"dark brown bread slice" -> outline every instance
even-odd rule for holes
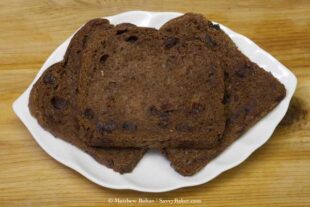
[[[171,162],[172,167],[181,174],[187,176],[193,175],[201,169],[211,160],[218,155],[246,131],[275,107],[285,96],[286,92],[284,86],[268,72],[266,72],[250,60],[240,52],[230,38],[220,29],[219,25],[215,25],[206,19],[201,15],[189,13],[168,22],[159,30],[166,32],[171,35],[175,35],[191,39],[200,39],[205,41],[206,46],[212,49],[218,58],[220,58],[225,75],[225,96],[224,100],[225,106],[225,111],[227,119],[225,131],[221,143],[214,148],[209,150],[177,149],[168,149],[164,151],[167,157]]]
[[[81,94],[79,102],[81,110],[80,122],[83,127],[85,140],[92,146],[117,147],[135,147],[150,148],[173,147],[206,148],[216,144],[222,135],[225,123],[223,100],[224,88],[223,73],[219,66],[218,60],[214,58],[210,49],[204,46],[204,42],[197,40],[185,41],[181,38],[163,35],[155,29],[138,27],[128,24],[123,24],[102,33],[98,32],[90,38],[83,54],[83,60],[79,90]]]
[[[78,113],[76,101],[78,92],[77,90],[79,75],[81,55],[84,48],[87,43],[88,36],[96,32],[109,29],[111,24],[106,20],[100,19],[96,19],[89,22],[76,33],[72,39],[64,58],[64,60],[49,67],[35,84],[32,89],[29,101],[30,110],[33,116],[37,118],[39,124],[56,136],[64,140],[69,142],[90,154],[93,157],[100,163],[118,172],[123,173],[132,171],[145,152],[143,149],[103,149],[88,147],[78,136],[79,127],[76,118],[76,113]]]

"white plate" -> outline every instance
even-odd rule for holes
[[[163,192],[189,186],[193,186],[205,183],[211,180],[223,172],[239,164],[270,138],[274,130],[287,111],[289,103],[296,88],[297,80],[295,76],[284,66],[269,54],[247,38],[221,25],[221,27],[237,45],[243,53],[267,71],[269,71],[285,85],[287,92],[285,99],[271,112],[239,139],[232,144],[228,149],[210,163],[196,175],[189,177],[184,177],[175,172],[170,166],[168,161],[163,156],[156,152],[148,152],[139,163],[132,173],[121,175],[98,163],[91,157],[77,148],[61,140],[56,138],[51,134],[43,129],[31,115],[28,106],[28,99],[33,84],[39,77],[50,65],[63,59],[66,50],[72,36],[69,38],[54,51],[46,61],[33,82],[21,96],[14,102],[13,107],[15,112],[31,133],[39,145],[52,157],[63,164],[75,170],[93,182],[105,187],[116,189],[129,189],[147,192]],[[183,14],[168,12],[154,12],[133,11],[107,17],[113,24],[128,22],[141,26],[158,28],[165,22]]]

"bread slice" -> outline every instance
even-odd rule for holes
[[[31,92],[29,102],[29,107],[32,115],[38,120],[39,124],[56,136],[64,140],[69,142],[90,154],[94,158],[100,163],[118,172],[123,173],[132,171],[138,162],[142,157],[146,150],[140,149],[105,149],[93,148],[86,145],[82,140],[78,138],[79,134],[79,126],[77,122],[76,115],[78,112],[77,106],[78,84],[79,74],[81,63],[81,55],[84,48],[90,35],[101,30],[108,30],[111,26],[107,20],[99,19],[95,19],[89,22],[76,33],[72,39],[65,55],[64,60],[49,67],[34,85]]]
[[[151,28],[143,28],[128,24],[120,24],[106,31],[99,31],[90,36],[82,55],[82,68],[80,72],[79,91],[79,119],[85,142],[92,146],[117,147],[160,148],[164,147],[203,148],[211,147],[217,144],[222,135],[225,126],[224,106],[222,102],[224,93],[223,72],[220,67],[218,59],[214,58],[210,49],[204,46],[205,42],[198,40],[186,40],[180,37],[176,38],[172,35],[166,36]]]
[[[219,25],[213,24],[201,15],[189,13],[172,20],[163,25],[160,30],[167,33],[167,34],[189,39],[199,39],[205,42],[205,46],[211,49],[217,57],[221,60],[221,64],[225,75],[225,96],[224,100],[226,117],[227,117],[225,131],[222,139],[219,145],[212,149],[208,150],[180,149],[167,149],[163,151],[171,162],[171,166],[178,172],[183,175],[188,176],[195,174],[200,170],[211,160],[217,156],[230,145],[246,131],[275,107],[286,95],[286,91],[284,87],[277,79],[254,63],[249,60],[246,56],[241,53],[229,37],[221,30]]]

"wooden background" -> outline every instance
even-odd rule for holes
[[[239,1],[234,4],[222,0],[208,1],[107,1],[88,1],[84,0],[68,1],[52,0],[54,1],[2,0],[0,4],[0,206],[97,206],[114,205],[108,202],[108,198],[131,199],[145,198],[152,199],[158,198],[165,199],[200,199],[201,203],[192,206],[267,206],[310,206],[310,128],[309,124],[310,92],[310,1]],[[27,130],[14,114],[11,107],[12,103],[28,86],[49,54],[81,25],[91,18],[116,14],[127,10],[173,11],[202,13],[210,19],[219,22],[248,37],[269,52],[295,73],[298,78],[298,86],[292,106],[286,119],[267,143],[242,164],[204,185],[158,194],[141,193],[127,190],[117,191],[97,186],[70,169],[53,160],[38,146]],[[188,204],[175,204],[171,206],[191,206]],[[146,206],[163,205],[157,203]],[[114,203],[117,207],[122,205]]]

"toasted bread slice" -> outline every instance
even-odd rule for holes
[[[211,160],[216,157],[251,127],[268,113],[285,97],[286,93],[285,87],[274,77],[256,64],[250,61],[245,55],[241,53],[233,42],[221,29],[219,25],[213,24],[201,15],[189,13],[171,20],[161,27],[161,31],[171,35],[179,36],[183,38],[192,39],[199,39],[205,42],[205,46],[211,49],[220,60],[225,76],[225,94],[224,99],[226,119],[226,126],[223,137],[219,145],[209,150],[185,149],[165,149],[164,152],[171,162],[171,166],[179,173],[186,176],[190,176],[196,173],[204,167]]]
[[[211,49],[205,47],[205,42],[198,40],[189,40],[179,37],[163,35],[156,29],[139,27],[129,24],[120,24],[106,31],[99,31],[90,36],[82,55],[82,67],[80,73],[79,91],[80,95],[79,106],[81,110],[79,119],[85,140],[90,146],[113,147],[128,147],[151,148],[175,147],[192,148],[209,148],[217,144],[222,135],[225,125],[224,106],[222,102],[224,93],[223,72],[220,67],[218,59],[214,58]]]
[[[103,149],[88,147],[79,137],[79,125],[77,122],[76,114],[78,113],[77,103],[79,74],[81,63],[81,54],[87,42],[89,35],[100,30],[106,30],[111,27],[107,20],[100,19],[96,19],[89,22],[76,33],[72,39],[64,58],[64,60],[49,67],[34,85],[31,92],[29,102],[29,106],[31,113],[43,127],[57,137],[69,142],[87,152],[99,162],[118,172],[123,173],[132,171],[138,162],[143,156],[146,150],[140,149]]]

